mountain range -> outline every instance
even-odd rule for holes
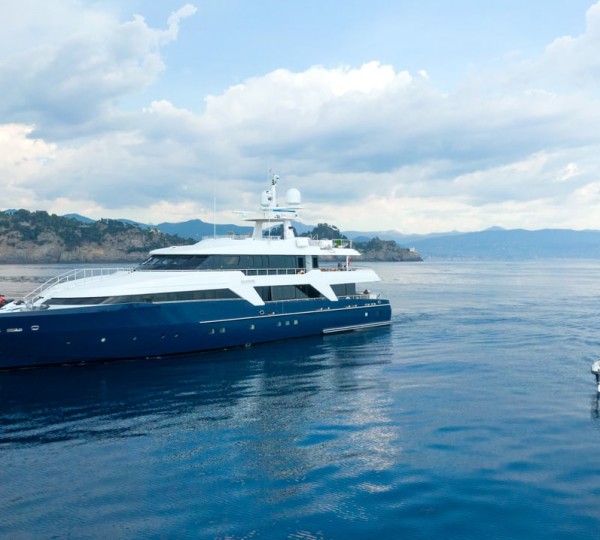
[[[373,238],[390,241],[395,241],[398,245],[416,249],[424,260],[510,260],[564,258],[579,258],[600,259],[600,231],[596,230],[545,229],[537,230],[514,229],[510,230],[495,227],[481,231],[475,232],[460,232],[456,231],[423,235],[406,235],[396,231],[341,231],[344,235],[356,242],[367,242]],[[178,223],[167,222],[156,225],[146,224],[124,219],[120,222],[137,226],[143,229],[156,230],[169,235],[196,240],[206,236],[230,234],[249,234],[253,228],[230,224],[220,224],[216,225],[196,219]],[[94,223],[92,219],[76,214],[67,214],[66,217],[85,223]],[[300,234],[313,230],[313,226],[295,223],[296,231]]]
[[[595,259],[600,258],[600,231],[595,230],[546,229],[536,230],[514,229],[508,230],[497,227],[475,232],[451,232],[426,235],[403,235],[394,231],[367,232],[344,232],[347,236],[355,240],[373,236],[388,240],[395,240],[399,245],[413,247],[427,260],[436,259],[450,260],[455,259],[468,260],[514,260],[564,258],[584,258]]]
[[[35,263],[140,262],[152,250],[168,246],[194,243],[200,236],[211,236],[214,232],[227,235],[251,232],[251,229],[229,224],[217,226],[197,220],[176,224],[166,223],[155,226],[124,220],[101,219],[96,221],[79,215],[59,216],[42,211],[15,210],[0,212],[0,263],[18,264]],[[422,261],[420,255],[414,250],[399,247],[395,241],[374,238],[366,242],[354,244],[362,254],[364,261]],[[309,231],[310,237],[323,239],[344,239],[338,228],[320,223],[318,227]],[[269,233],[274,237],[281,237],[283,226],[275,226]]]
[[[340,231],[346,236],[356,242],[367,242],[373,238],[395,242],[400,246],[415,248],[424,259],[463,260],[514,260],[564,258],[600,258],[600,230],[541,229],[537,230],[514,229],[508,230],[496,227],[477,232],[460,232],[456,231],[423,235],[407,235],[394,231],[373,231],[369,232],[351,231]],[[213,225],[199,220],[192,220],[180,223],[162,223],[156,226],[158,230],[168,234],[197,239],[213,234]],[[252,229],[229,224],[217,226],[216,234],[225,234],[230,231],[236,234],[248,234]],[[315,227],[296,223],[295,226],[299,234],[310,231]]]
[[[252,234],[252,227],[246,226],[247,227],[231,224],[213,224],[197,219],[173,223],[169,222],[165,222],[155,225],[146,224],[126,219],[117,220],[130,225],[135,225],[143,229],[156,229],[163,233],[193,239],[199,241],[201,238],[215,235],[240,234]],[[78,214],[67,214],[63,217],[71,218],[84,223],[92,223],[94,220]],[[296,231],[300,234],[311,231],[314,227],[305,225],[300,223],[295,224]],[[372,237],[364,239],[367,241]]]

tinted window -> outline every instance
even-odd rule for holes
[[[206,255],[175,255],[171,256],[163,255],[156,255],[151,257],[139,265],[136,270],[191,270],[203,268],[208,258]]]
[[[352,295],[356,294],[356,283],[346,283],[348,284],[331,285],[332,289],[337,296],[341,296]]]
[[[117,304],[141,302],[169,302],[199,300],[230,299],[235,299],[240,297],[228,289],[216,289],[218,290],[190,291],[137,295],[128,295],[108,297],[80,298],[53,298],[45,301],[43,305],[87,305],[110,304]]]

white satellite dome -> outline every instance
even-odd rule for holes
[[[289,188],[286,193],[285,199],[288,206],[299,206],[301,203],[301,194],[299,190],[295,188]]]

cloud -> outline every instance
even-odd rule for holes
[[[308,222],[333,221],[343,228],[390,229],[418,232],[453,229],[470,230],[492,226],[600,226],[597,185],[600,177],[600,103],[597,97],[597,48],[600,30],[600,2],[588,10],[585,34],[554,40],[539,57],[508,65],[503,71],[468,79],[454,92],[441,91],[425,69],[415,74],[375,60],[358,66],[314,66],[295,71],[282,68],[243,81],[205,99],[205,109],[197,112],[176,106],[168,96],[148,103],[141,111],[119,110],[119,100],[152,86],[166,67],[160,49],[178,39],[182,21],[197,11],[190,3],[173,13],[163,29],[150,27],[141,15],[121,23],[109,15],[72,6],[85,31],[79,31],[76,24],[58,23],[63,33],[16,54],[0,56],[0,83],[9,90],[0,105],[0,139],[11,142],[0,163],[0,185],[6,195],[2,204],[74,212],[84,207],[95,217],[123,217],[154,222],[211,217],[213,196],[218,196],[220,222],[234,219],[225,210],[252,208],[271,168],[281,175],[284,188],[297,187],[303,191]]]
[[[586,15],[586,26],[585,31],[582,35],[574,37],[566,36],[558,38],[548,46],[539,63],[533,62],[533,66],[537,68],[542,79],[551,80],[553,79],[563,84],[567,82],[574,87],[586,86],[597,90],[600,61],[598,54],[600,47],[600,3],[596,3],[589,8]]]
[[[575,36],[566,35],[557,38],[547,45],[542,55],[536,58],[522,59],[505,71],[497,73],[488,80],[488,84],[499,84],[503,86],[510,86],[513,90],[520,89],[535,88],[553,92],[586,93],[597,95],[598,81],[598,73],[600,69],[600,58],[598,54],[600,47],[600,1],[588,8],[585,18],[585,29],[582,34]]]
[[[168,29],[160,34],[162,38],[162,43],[167,43],[171,41],[176,40],[178,35],[181,21],[185,18],[192,16],[197,12],[197,8],[191,4],[187,4],[170,15],[168,19]]]
[[[0,107],[0,117],[7,121],[34,123],[40,132],[48,136],[61,136],[66,138],[110,128],[118,114],[116,107],[118,100],[137,93],[151,85],[165,68],[160,52],[162,46],[176,39],[182,19],[195,13],[196,8],[188,4],[170,16],[167,30],[149,28],[142,16],[137,15],[131,20],[121,23],[107,15],[97,15],[93,12],[83,11],[77,3],[71,3],[74,11],[68,15],[60,9],[63,19],[50,12],[60,6],[55,2],[36,4],[34,22],[29,20],[23,31],[30,36],[40,22],[39,18],[44,14],[48,18],[45,26],[48,41],[43,43],[33,40],[34,45],[8,58],[4,58],[0,64],[0,86],[4,89]],[[61,36],[56,34],[61,30],[66,33]]]
[[[0,125],[0,147],[2,151],[0,155],[0,183],[4,205],[8,204],[13,207],[26,208],[35,203],[35,194],[28,189],[28,182],[33,178],[41,176],[44,168],[50,167],[54,160],[58,145],[41,140],[29,138],[29,134],[33,131],[33,126],[14,124]]]

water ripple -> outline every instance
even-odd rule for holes
[[[588,366],[600,355],[600,339],[597,334],[598,264],[461,265],[381,266],[392,278],[386,285],[395,305],[392,328],[307,339],[176,359],[0,373],[0,538],[292,538],[297,539],[364,538],[595,538],[599,529],[600,469],[596,458],[600,435],[600,410]]]

